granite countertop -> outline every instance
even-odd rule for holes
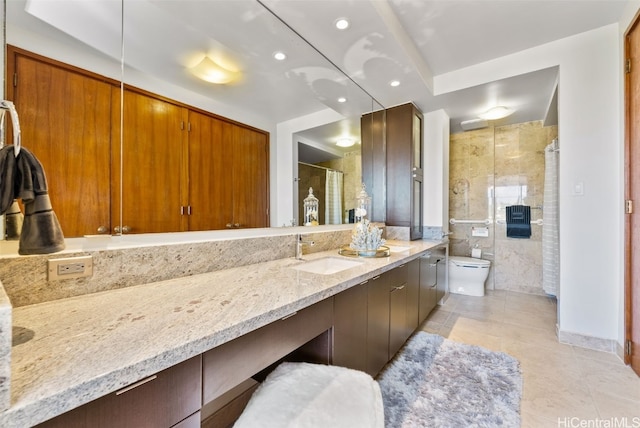
[[[156,373],[338,293],[369,278],[416,258],[429,249],[442,243],[438,241],[388,241],[391,246],[411,246],[410,251],[396,252],[385,258],[359,258],[361,265],[330,275],[314,274],[291,268],[306,262],[289,258],[136,286],[21,307],[13,309],[13,343],[11,358],[11,407],[0,414],[0,427],[32,426]],[[329,256],[342,257],[333,250],[303,256],[308,261]]]

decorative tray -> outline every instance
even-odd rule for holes
[[[381,246],[376,250],[355,250],[347,246],[343,246],[337,251],[341,255],[351,257],[386,257],[390,256],[390,251],[389,247],[385,246]]]

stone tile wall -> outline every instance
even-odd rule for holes
[[[451,255],[469,256],[473,247],[480,247],[484,253],[482,258],[492,261],[492,268],[486,286],[491,289],[505,289],[544,295],[542,288],[542,263],[541,226],[532,224],[532,235],[530,239],[506,238],[505,206],[520,204],[532,206],[532,220],[542,219],[544,175],[544,149],[557,135],[557,126],[543,127],[541,122],[537,121],[502,127],[494,127],[452,135],[450,141],[450,167],[449,216],[458,220],[475,219],[480,220],[491,219],[491,224],[462,224],[450,225]],[[475,227],[488,227],[490,237],[474,237],[471,230]]]

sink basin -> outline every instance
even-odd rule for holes
[[[293,266],[293,269],[318,274],[326,274],[324,275],[332,274],[355,267],[360,266],[362,262],[354,260],[345,259],[336,257],[327,257],[321,259],[305,262],[299,265]]]
[[[413,247],[409,246],[402,246],[386,245],[392,253],[393,252],[401,252],[408,251]]]

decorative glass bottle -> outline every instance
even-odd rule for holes
[[[366,187],[364,183],[362,183],[362,188],[356,200],[356,206],[354,215],[356,223],[361,222],[366,218],[367,218],[371,211],[371,198],[366,191]]]
[[[318,218],[319,201],[313,194],[313,189],[311,186],[309,189],[309,195],[305,198],[303,202],[304,214],[304,226],[315,226],[319,225]]]

